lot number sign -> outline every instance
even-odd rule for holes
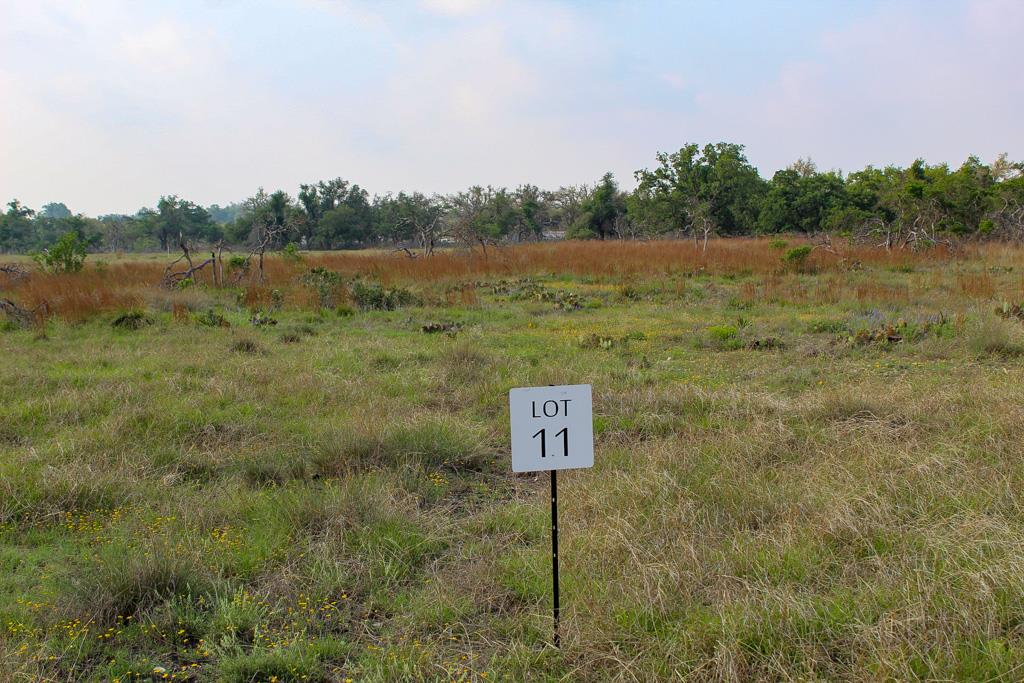
[[[593,467],[592,391],[590,385],[563,385],[512,389],[509,395],[510,407],[512,471],[521,472],[584,468]]]

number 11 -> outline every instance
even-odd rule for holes
[[[540,437],[540,449],[542,458],[547,457],[546,448],[546,429],[542,428],[530,438],[535,438]],[[557,433],[556,433],[555,437],[562,436],[563,444],[563,456],[568,456],[568,435],[567,428],[564,428]]]

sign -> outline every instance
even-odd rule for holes
[[[593,466],[593,442],[592,393],[590,385],[565,385],[510,389],[509,393],[511,432],[512,470],[517,472],[545,471],[567,469],[588,468]]]

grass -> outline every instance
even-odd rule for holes
[[[1023,299],[1024,250],[993,246],[915,256],[846,252],[843,261],[815,250],[797,273],[766,240],[713,243],[703,268],[688,243],[663,245],[547,245],[481,259],[449,254],[424,262],[374,255],[306,255],[306,259],[388,289],[404,288],[416,295],[391,310],[321,308],[289,264],[273,262],[269,283],[240,290],[159,291],[160,260],[115,260],[59,283],[47,277],[2,292],[25,305],[90,286],[108,289],[109,299],[74,294],[72,308],[57,306],[42,327],[0,331],[0,608],[0,680],[83,681],[736,680],[1017,680],[1024,664],[1024,524],[1021,520],[1024,322],[1008,312]],[[506,401],[509,387],[589,381],[595,398],[596,467],[560,476],[563,649],[551,649],[547,477],[510,473]],[[253,324],[252,306],[272,306],[272,289],[283,292],[276,325]],[[620,263],[600,260],[621,248]]]

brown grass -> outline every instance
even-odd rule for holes
[[[265,282],[245,281],[243,303],[249,306],[268,305],[271,289],[281,289],[289,306],[302,309],[314,307],[315,297],[298,283],[298,278],[308,267],[324,267],[348,277],[359,275],[386,283],[444,287],[443,298],[450,303],[474,306],[478,298],[472,284],[481,280],[547,275],[584,277],[607,281],[643,281],[704,274],[723,275],[761,275],[764,279],[761,287],[743,284],[743,299],[806,301],[809,297],[832,302],[840,296],[838,280],[829,280],[826,289],[809,293],[797,274],[785,274],[780,253],[769,247],[768,239],[732,238],[711,241],[706,251],[689,240],[644,241],[564,242],[519,245],[481,250],[448,249],[429,257],[412,258],[383,251],[357,252],[325,252],[305,254],[301,262],[273,257],[267,259]],[[51,314],[75,323],[98,313],[137,307],[156,296],[166,262],[147,259],[86,268],[82,273],[56,275],[36,272],[7,288],[22,305],[33,308],[45,302]],[[954,251],[943,247],[920,253],[898,252],[841,244],[837,254],[816,248],[805,265],[809,271],[837,273],[869,265],[889,269],[914,269],[979,255],[996,262],[1020,263],[1022,251],[1001,245],[969,245]],[[974,297],[991,297],[995,291],[991,275],[983,273],[961,273],[957,280],[962,294]],[[855,293],[859,300],[906,300],[908,291],[871,283],[859,285]]]

